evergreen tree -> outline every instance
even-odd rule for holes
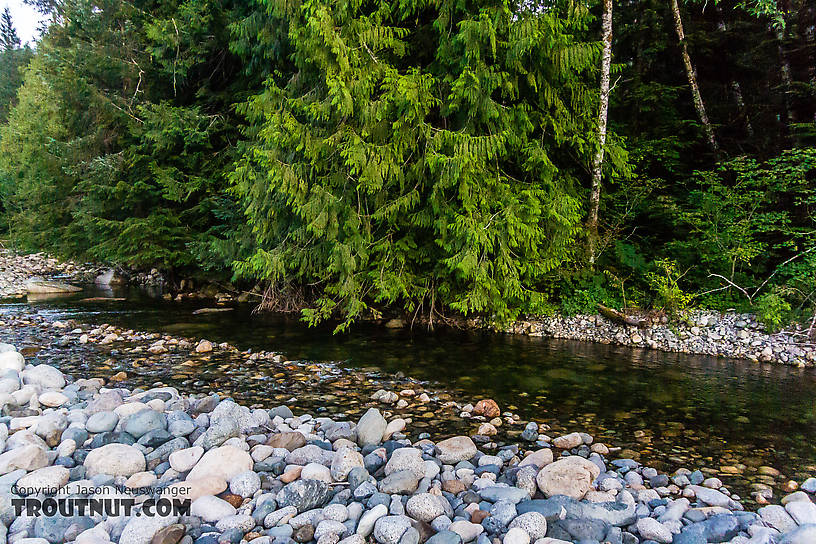
[[[235,75],[241,67],[228,54],[230,11],[243,3],[184,1],[143,3],[138,9],[128,2],[116,0],[96,6],[80,0],[61,2],[61,17],[40,45],[37,67],[24,87],[25,96],[38,92],[42,100],[57,105],[61,123],[45,123],[35,131],[27,124],[43,114],[14,115],[3,137],[3,146],[16,146],[16,132],[43,134],[47,146],[24,146],[0,160],[0,169],[13,178],[11,231],[15,242],[27,248],[46,248],[59,253],[139,266],[156,266],[171,270],[213,267],[222,272],[233,255],[216,252],[231,246],[225,240],[239,212],[225,194],[224,170],[233,162],[229,144],[237,136],[229,106],[245,83]],[[43,191],[42,198],[28,189],[38,185],[58,187],[56,192]]]
[[[5,7],[0,17],[0,50],[7,51],[17,49],[21,47],[21,41],[14,26],[9,8]]]
[[[233,178],[256,237],[257,251],[238,268],[243,274],[276,282],[295,282],[320,286],[317,304],[307,315],[314,321],[338,314],[352,320],[365,314],[373,301],[381,306],[393,303],[432,317],[443,308],[463,313],[489,313],[501,320],[544,308],[545,296],[539,289],[544,275],[573,258],[582,212],[580,169],[594,145],[594,95],[588,88],[600,48],[578,38],[590,14],[577,3],[568,8],[514,13],[509,3],[484,1],[467,9],[447,0],[432,7],[419,3],[334,4],[320,0],[292,4],[270,0],[263,2],[277,27],[287,28],[291,67],[271,75],[265,90],[240,107],[250,122],[250,144]]]

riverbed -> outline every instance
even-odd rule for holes
[[[37,360],[76,371],[97,367],[112,372],[127,370],[132,386],[162,383],[219,392],[258,405],[295,398],[299,406],[332,411],[332,407],[362,405],[377,388],[394,389],[416,386],[465,403],[488,397],[527,420],[550,424],[554,435],[561,431],[585,431],[660,469],[670,471],[682,466],[702,467],[745,494],[766,484],[778,489],[787,479],[802,480],[816,472],[816,448],[812,440],[816,426],[816,373],[810,370],[718,358],[667,353],[617,346],[452,330],[390,329],[361,323],[345,335],[334,335],[332,326],[310,328],[295,318],[253,314],[248,306],[225,312],[193,315],[203,304],[164,301],[137,290],[103,291],[92,289],[72,296],[41,299],[33,302],[7,301],[0,305],[0,314],[20,320],[28,316],[40,322],[75,320],[86,325],[107,323],[129,329],[228,342],[242,350],[271,350],[302,366],[288,368],[242,358],[211,357],[194,367],[183,368],[181,360],[168,357],[147,364],[114,346],[38,345]],[[439,426],[474,432],[473,423],[461,419],[455,409],[418,414],[416,432]],[[2,340],[16,342],[22,348],[42,344],[41,330],[30,336],[22,326],[4,332]],[[124,301],[82,302],[86,297],[122,297]],[[782,474],[774,477],[763,465],[778,469]],[[62,333],[52,329],[54,339]]]

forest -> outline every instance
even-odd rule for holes
[[[526,315],[594,312],[599,304],[676,313],[690,307],[754,312],[772,330],[797,320],[810,326],[816,319],[816,3],[806,0],[431,0],[26,0],[48,20],[37,43],[22,44],[7,9],[0,19],[0,240],[8,247],[140,269],[158,268],[172,278],[221,279],[264,292],[264,309],[301,312],[310,322],[339,318],[343,325],[385,313],[434,317],[482,315],[501,323]]]

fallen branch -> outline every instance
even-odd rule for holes
[[[640,328],[648,328],[648,321],[644,319],[640,319],[630,316],[628,316],[623,313],[603,305],[599,303],[598,308],[601,315],[613,321]]]

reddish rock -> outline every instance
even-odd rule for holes
[[[284,448],[291,451],[306,445],[306,440],[303,434],[299,432],[284,432],[272,435],[267,444],[276,448]]]
[[[174,524],[163,528],[156,533],[155,533],[150,542],[150,544],[176,544],[181,540],[185,533],[185,529],[184,525],[178,524]]]
[[[783,486],[783,491],[787,493],[792,493],[796,491],[799,487],[799,485],[796,481],[792,480],[788,480]]]
[[[442,487],[443,491],[454,494],[455,495],[461,492],[465,491],[466,488],[464,483],[460,480],[446,480],[442,482]]]
[[[471,515],[471,522],[475,524],[481,524],[483,520],[489,516],[488,512],[481,510],[475,510]]]
[[[227,493],[220,498],[232,505],[236,509],[242,505],[243,501],[243,497],[231,493]]]
[[[475,406],[473,410],[473,415],[480,415],[484,416],[488,418],[493,418],[498,417],[501,413],[500,409],[498,405],[494,400],[490,399],[483,399],[478,402]]]
[[[303,467],[299,466],[296,466],[291,468],[282,474],[279,479],[285,484],[291,483],[299,478]]]

